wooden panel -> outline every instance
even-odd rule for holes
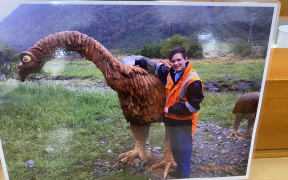
[[[4,173],[1,162],[1,158],[0,160],[0,180],[5,180]]]
[[[283,149],[288,148],[288,120],[287,122],[288,116],[288,80],[275,81],[271,80],[266,82],[266,85],[262,103],[262,108],[259,121],[258,131],[257,133],[258,135],[256,143],[256,149]]]
[[[288,48],[272,48],[271,55],[271,59],[269,65],[267,77],[267,80],[288,80]]]
[[[261,111],[259,119],[259,123],[257,133],[255,145],[256,145],[256,157],[263,157],[263,154],[266,154],[268,158],[270,156],[276,157],[277,153],[281,156],[288,156],[288,146],[288,48],[276,48],[272,49],[271,56],[263,98]],[[271,151],[266,150],[275,150],[275,152]]]
[[[288,0],[280,0],[281,6],[280,12],[280,16],[288,16]]]
[[[265,180],[263,179],[272,180],[280,180],[287,179],[288,173],[288,158],[263,158],[261,159],[253,159],[251,164],[251,168],[249,178],[249,180]]]

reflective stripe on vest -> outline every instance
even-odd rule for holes
[[[185,81],[182,86],[181,92],[180,95],[179,99],[180,97],[180,101],[184,102],[185,89],[186,85],[191,78],[197,76],[198,76],[198,74],[194,72],[190,74]]]
[[[186,85],[189,81],[191,79],[194,77],[198,77],[198,74],[195,72],[194,72],[190,74],[185,80],[181,88],[180,96],[179,98],[181,102],[184,102],[185,90]],[[170,83],[171,77],[170,72],[168,78],[167,76],[167,81],[166,86]]]

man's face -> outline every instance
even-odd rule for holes
[[[183,57],[181,53],[176,53],[178,54],[174,54],[174,55],[170,61],[170,63],[172,67],[176,72],[180,72],[185,70],[185,64],[187,60],[183,58]]]

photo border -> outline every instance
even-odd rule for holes
[[[1,139],[0,140],[0,156],[1,164],[0,164],[2,167],[5,180],[9,180],[9,178],[8,174],[5,160],[2,146]]]
[[[253,158],[253,154],[255,150],[255,138],[258,130],[259,124],[259,119],[262,106],[263,96],[267,77],[267,73],[270,61],[271,51],[273,47],[273,42],[275,42],[276,35],[277,29],[277,24],[280,12],[280,5],[279,1],[273,1],[275,0],[260,2],[262,1],[242,1],[232,0],[223,2],[223,1],[177,1],[38,1],[29,0],[27,1],[22,1],[20,5],[25,4],[40,4],[63,5],[74,5],[83,4],[87,5],[91,4],[96,5],[160,5],[167,6],[171,5],[176,6],[221,6],[244,7],[269,7],[274,8],[273,16],[272,19],[267,51],[261,85],[259,101],[253,131],[250,147],[246,172],[246,176],[238,176],[220,177],[198,178],[190,178],[193,179],[201,179],[199,180],[208,179],[236,179],[243,178],[248,179],[250,173],[251,167],[251,162]],[[1,139],[0,142],[0,156],[4,173],[5,178],[9,180],[6,165],[2,148]]]

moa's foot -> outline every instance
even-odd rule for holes
[[[133,150],[129,151],[125,153],[120,154],[119,157],[121,158],[121,162],[126,163],[130,165],[134,164],[134,158],[135,160],[138,156],[142,161],[147,162],[152,156],[152,154],[150,150],[146,150],[146,140],[149,133],[149,131],[150,125],[142,126],[138,126],[131,123],[130,122],[130,127],[132,132],[135,137],[136,142],[134,147]]]
[[[151,160],[152,154],[153,153],[149,150],[147,150],[143,149],[145,150],[135,147],[134,148],[134,149],[125,153],[120,154],[119,157],[121,158],[121,162],[125,163],[126,165],[126,163],[130,165],[133,165],[135,162],[135,160],[138,156],[142,161],[147,162],[150,158]]]
[[[171,167],[172,168],[176,169],[177,165],[175,161],[173,159],[167,158],[166,159],[164,158],[163,160],[155,164],[153,164],[149,170],[150,172],[154,169],[162,167],[164,167],[164,172],[163,179],[166,179],[169,171]]]
[[[239,140],[241,140],[245,138],[245,136],[241,134],[240,135],[237,131],[233,131],[233,129],[229,136],[226,137],[229,138],[230,138],[234,136]]]

